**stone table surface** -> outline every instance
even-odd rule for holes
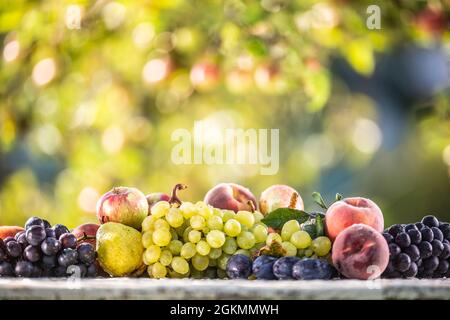
[[[450,279],[410,280],[380,280],[370,281],[348,280],[308,281],[267,281],[235,280],[212,280],[166,279],[162,280],[117,278],[110,279],[0,279],[0,299],[110,299],[225,299],[302,299],[306,300],[325,299],[435,299],[450,299]]]

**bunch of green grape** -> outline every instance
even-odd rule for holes
[[[194,204],[190,202],[184,202],[180,205],[173,205],[165,201],[159,201],[151,209],[151,214],[142,222],[142,240],[145,251],[143,255],[143,261],[148,266],[147,270],[150,277],[155,278],[182,278],[186,277],[201,278],[226,278],[225,270],[229,257],[234,254],[244,254],[250,256],[254,250],[258,249],[265,245],[268,234],[268,227],[261,222],[264,216],[258,212],[240,211],[236,213],[230,210],[223,210],[214,208],[200,201]]]
[[[283,226],[280,234],[276,233],[270,233],[266,240],[268,245],[274,241],[280,242],[285,252],[285,256],[297,256],[301,258],[305,257],[312,258],[319,258],[321,257],[328,258],[329,254],[331,250],[332,244],[329,238],[325,236],[319,236],[313,239],[307,231],[303,230],[298,221],[294,220],[288,220]]]

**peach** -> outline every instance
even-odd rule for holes
[[[222,183],[215,186],[215,187],[208,191],[204,199],[205,203],[206,203],[216,208],[232,210],[236,212],[241,210],[252,211],[255,209],[257,205],[255,197],[250,190],[240,185],[233,183]]]
[[[93,223],[87,223],[79,226],[74,229],[73,229],[71,233],[75,235],[78,240],[79,240],[78,245],[85,242],[90,243],[94,246],[95,249],[96,245],[96,235],[97,231],[100,226],[100,225]]]
[[[338,235],[338,234],[351,225],[360,223],[368,225],[372,227],[377,231],[382,232],[384,227],[384,220],[383,215],[379,207],[371,200],[359,197],[352,197],[343,199],[332,204],[328,209],[325,216],[325,224],[328,237],[333,241]]]
[[[371,227],[364,224],[355,224],[342,231],[337,237],[332,248],[332,261],[337,270],[347,278],[364,280],[371,279],[375,279],[379,277],[387,267],[389,260],[389,250],[388,245],[381,233]]]
[[[259,208],[261,213],[265,215],[279,208],[284,208],[288,207],[300,210],[304,210],[304,204],[302,199],[297,191],[291,187],[286,185],[273,185],[262,192],[259,203]]]
[[[16,226],[0,226],[0,239],[4,239],[8,237],[14,237],[18,232],[23,231],[24,231],[24,228]]]
[[[154,193],[151,193],[147,195],[146,194],[146,198],[148,203],[149,210],[148,208],[148,213],[150,216],[151,208],[156,202],[163,201],[168,201],[170,200],[170,196],[166,194],[158,192]]]

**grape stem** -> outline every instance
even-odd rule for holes
[[[169,198],[169,203],[172,204],[177,204],[179,207],[182,203],[182,202],[178,197],[177,193],[179,190],[183,190],[187,188],[187,185],[179,183],[175,185],[172,191],[172,194],[170,200]]]

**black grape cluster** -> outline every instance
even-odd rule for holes
[[[397,224],[393,225],[384,231],[383,235],[389,246],[390,256],[390,260],[388,265],[382,276],[385,278],[409,278],[413,277],[422,278],[440,278],[445,277],[450,278],[450,224],[445,222],[441,222],[435,217],[430,215],[424,217],[421,222],[403,225]]]
[[[18,233],[13,237],[8,237],[4,239],[0,239],[0,277],[65,277],[69,276],[84,277],[95,277],[97,274],[96,257],[96,253],[92,245],[88,243],[83,243],[77,246],[77,238],[63,225],[57,224],[52,227],[48,221],[36,217],[32,217],[25,223],[25,230]]]

